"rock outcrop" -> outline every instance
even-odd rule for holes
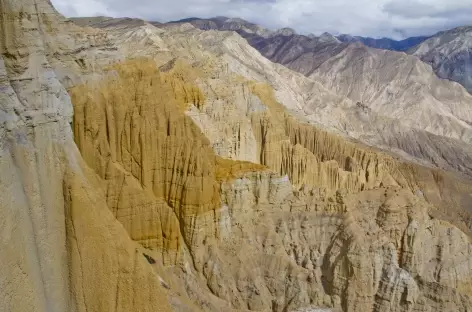
[[[244,198],[246,203],[262,198],[255,211],[233,210],[231,216],[238,227],[233,227],[231,231],[245,234],[228,236],[228,243],[220,243],[219,252],[214,251],[207,261],[212,291],[223,297],[234,292],[217,285],[229,286],[232,282],[218,283],[219,279],[233,281],[237,285],[247,285],[245,291],[239,293],[248,296],[249,304],[260,309],[266,305],[276,311],[303,306],[323,307],[346,311],[424,310],[429,308],[438,311],[466,311],[470,303],[468,287],[462,288],[462,283],[468,283],[470,275],[457,274],[471,265],[468,259],[470,245],[466,236],[454,227],[444,222],[430,219],[427,204],[406,190],[395,187],[363,192],[354,196],[345,196],[339,193],[333,198],[322,202],[323,195],[313,190],[306,189],[298,193],[296,198],[287,197],[281,201],[269,196],[268,201],[278,207],[269,211],[265,209],[265,197],[255,190],[263,189],[255,179],[234,181],[240,199]],[[234,277],[228,276],[224,264],[228,261],[247,273]],[[237,203],[237,197],[230,192],[226,200]],[[247,258],[248,241],[253,243],[251,257]],[[263,270],[247,270],[253,266],[249,263],[258,263]],[[432,238],[440,232],[446,240]],[[443,291],[449,299],[437,299]],[[461,282],[455,283],[455,277],[460,275]],[[221,254],[230,253],[231,257],[225,257]],[[318,205],[309,204],[313,199]],[[465,249],[458,246],[469,246]]]
[[[235,31],[239,33],[246,33],[266,37],[272,35],[273,31],[270,30],[240,18],[229,18],[221,16],[213,18],[208,19],[194,18],[188,18],[176,21],[169,22],[169,24],[174,24],[189,23],[199,29],[206,30],[214,30],[231,31]]]
[[[75,110],[74,121],[75,140],[88,165],[104,180],[108,205],[118,220],[123,223],[133,240],[141,242],[145,247],[161,250],[170,253],[167,263],[176,263],[176,253],[184,243],[191,247],[197,247],[205,240],[218,234],[218,210],[221,206],[218,180],[231,173],[232,162],[217,159],[208,141],[190,119],[183,114],[186,103],[198,106],[201,92],[196,86],[181,85],[181,75],[160,74],[153,60],[137,59],[109,67],[110,74],[98,86],[89,84],[75,87],[70,91]],[[248,163],[247,169],[260,169],[264,167]],[[240,168],[235,171],[246,170],[242,162]],[[184,241],[179,240],[182,233]]]
[[[63,27],[63,21],[48,1],[2,1],[0,5],[2,35],[0,39],[1,123],[0,131],[1,143],[0,165],[2,174],[0,180],[1,249],[0,260],[0,311],[170,311],[166,297],[157,277],[119,222],[115,219],[106,205],[104,194],[94,174],[84,163],[74,142],[70,125],[73,111],[69,96],[57,77],[48,59],[55,29]]]

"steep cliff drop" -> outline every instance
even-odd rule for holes
[[[54,35],[51,28],[60,18],[48,1],[33,1],[1,0],[0,5],[0,108],[0,173],[0,311],[7,311],[170,311],[158,277],[132,241],[122,226],[112,215],[95,175],[84,163],[74,142],[70,124],[72,120],[72,104],[65,89],[58,80],[48,61],[49,52],[46,38]]]

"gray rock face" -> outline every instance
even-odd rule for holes
[[[413,48],[408,53],[417,56],[425,62],[431,64],[434,70],[439,77],[457,82],[461,84],[470,92],[472,92],[472,27],[460,27],[447,31],[441,32],[430,38],[424,42]]]
[[[318,38],[319,42],[327,42],[340,43],[341,41],[333,35],[327,32],[325,32]],[[316,39],[316,37],[311,37],[312,39]]]
[[[276,31],[276,32],[271,35],[273,36],[292,36],[296,34],[295,30],[291,28],[282,28]]]
[[[134,18],[118,18],[104,17],[98,16],[100,17],[85,17],[71,18],[70,20],[76,24],[80,26],[89,26],[97,28],[104,28],[111,27],[119,25],[121,27],[137,27],[145,25],[145,23],[143,20]]]

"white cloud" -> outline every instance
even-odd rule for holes
[[[164,22],[189,17],[209,17],[218,16],[240,17],[250,21],[258,23],[269,28],[291,27],[302,33],[311,33],[319,34],[326,31],[337,34],[344,33],[366,36],[399,38],[405,36],[428,35],[441,30],[472,23],[472,0],[132,0],[52,0],[57,9],[67,16],[82,16],[105,15],[119,17],[135,17]]]
[[[66,16],[70,17],[73,16],[95,16],[102,15],[111,16],[117,14],[117,12],[114,12],[107,7],[106,1],[96,0],[52,0],[53,4],[57,10]]]

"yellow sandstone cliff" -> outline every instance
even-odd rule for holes
[[[86,162],[104,179],[108,206],[134,239],[149,248],[153,247],[172,254],[166,263],[174,263],[179,249],[184,242],[180,241],[180,233],[189,246],[198,246],[208,236],[213,237],[218,234],[218,216],[221,205],[219,180],[235,174],[246,167],[233,169],[239,164],[221,160],[213,152],[208,141],[190,119],[183,113],[187,103],[195,103],[195,99],[204,99],[199,89],[188,82],[183,83],[180,75],[160,74],[154,61],[146,59],[135,59],[109,67],[109,74],[98,86],[90,84],[74,87],[70,92],[75,111],[74,120],[74,130],[75,140]],[[254,164],[247,164],[247,170],[263,168]]]

